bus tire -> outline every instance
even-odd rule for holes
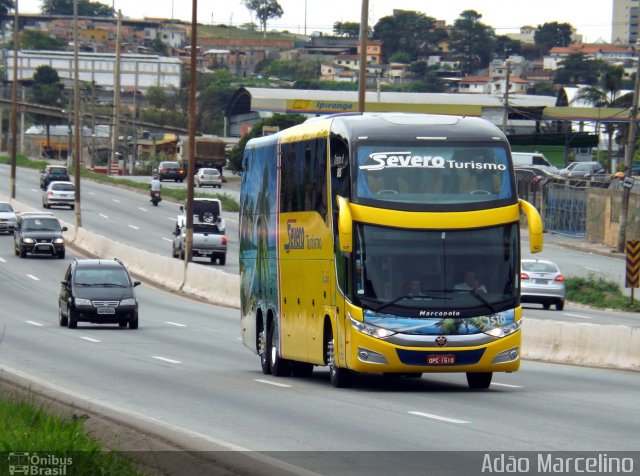
[[[271,322],[268,342],[269,344],[269,350],[270,370],[272,375],[277,376],[288,376],[290,373],[290,366],[288,361],[280,357],[276,339],[275,338],[275,322],[273,319]]]
[[[466,373],[467,380],[469,388],[474,389],[488,389],[491,383],[493,372],[485,372],[483,373]]]
[[[332,335],[330,340],[326,346],[326,360],[329,367],[329,373],[331,384],[337,388],[348,388],[352,386],[354,381],[354,375],[351,370],[337,367],[335,363],[334,352],[334,339]]]

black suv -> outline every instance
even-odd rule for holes
[[[57,181],[71,181],[68,171],[66,166],[56,165],[48,165],[41,171],[40,180],[40,187],[42,190],[46,190],[50,182]]]
[[[121,327],[138,328],[138,302],[133,288],[140,285],[140,281],[133,281],[125,265],[119,259],[74,259],[70,264],[61,283],[61,290],[59,296],[59,324],[71,328],[76,328],[79,321],[103,324],[117,324]]]
[[[58,220],[53,214],[44,212],[38,213],[33,213],[27,212],[19,214],[14,232],[14,253],[22,258],[26,257],[27,253],[34,255],[47,255],[56,256],[62,260],[65,256],[65,244],[62,232],[67,231],[67,227],[63,227]]]
[[[163,161],[159,163],[157,170],[158,179],[161,181],[169,179],[173,179],[177,182],[183,182],[186,175],[185,170],[182,165],[177,162],[171,161]]]

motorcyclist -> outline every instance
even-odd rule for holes
[[[153,196],[153,192],[160,192],[161,190],[161,183],[157,176],[158,175],[154,175],[150,183],[150,197],[154,197]],[[152,202],[151,198],[150,199]]]

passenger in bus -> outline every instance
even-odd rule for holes
[[[455,290],[470,291],[486,294],[487,293],[487,289],[479,280],[474,270],[467,270],[464,274],[463,281],[453,286]]]

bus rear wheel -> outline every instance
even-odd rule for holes
[[[466,375],[469,388],[474,389],[486,389],[490,386],[492,378],[493,372],[486,372],[484,373],[467,373]]]
[[[275,322],[272,320],[270,327],[268,342],[269,348],[270,371],[273,376],[288,376],[290,373],[290,366],[288,361],[280,357],[277,342],[275,331]]]
[[[348,388],[352,386],[354,382],[354,375],[351,370],[337,367],[335,363],[334,344],[334,340],[332,336],[331,339],[326,346],[326,362],[328,363],[330,380],[332,385],[337,388]]]

